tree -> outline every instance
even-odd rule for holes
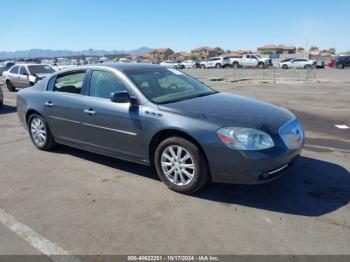
[[[198,60],[198,56],[195,54],[191,54],[191,60],[197,61]]]
[[[231,50],[227,49],[229,50],[226,50],[226,53],[231,53]]]
[[[224,49],[223,49],[220,47],[215,47],[214,49],[219,53],[224,53]]]
[[[311,46],[309,49],[309,51],[316,51],[320,49],[316,46]]]
[[[336,49],[334,48],[329,48],[329,50],[328,51],[333,54],[337,53],[336,52]]]
[[[296,50],[298,50],[298,52],[304,52],[306,50],[302,47],[300,47]]]

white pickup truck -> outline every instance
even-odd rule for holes
[[[254,54],[244,54],[242,58],[230,57],[229,58],[229,66],[230,64],[233,68],[246,67],[250,67],[265,68],[271,65],[272,65],[272,60],[269,58],[262,58],[261,56]]]

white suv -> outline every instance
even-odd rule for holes
[[[200,68],[204,69],[207,68],[222,68],[229,64],[229,58],[227,57],[213,57],[208,60],[200,63]]]

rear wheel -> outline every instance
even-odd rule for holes
[[[232,67],[235,69],[239,68],[239,64],[238,63],[234,63],[233,62]]]
[[[263,63],[258,63],[257,67],[260,69],[264,69],[265,68],[265,64]]]
[[[215,67],[218,69],[219,69],[223,66],[219,63],[217,63]]]
[[[180,137],[171,137],[161,142],[158,146],[155,153],[154,162],[158,176],[166,184],[168,188],[176,192],[190,194],[196,192],[208,182],[209,178],[209,173],[206,160],[200,149],[195,145],[189,141]]]
[[[7,89],[11,92],[15,92],[16,90],[16,88],[9,79],[8,81],[7,79],[6,83]]]
[[[343,63],[339,63],[335,66],[339,69],[343,69],[344,68],[344,64]]]
[[[31,114],[29,118],[28,123],[28,127],[30,136],[33,143],[38,149],[43,150],[48,150],[52,148],[56,145],[55,141],[44,118],[37,114]]]
[[[310,69],[311,67],[311,65],[306,65],[305,64],[304,69]]]
[[[200,65],[201,70],[202,69],[205,69],[206,68],[204,64]]]

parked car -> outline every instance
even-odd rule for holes
[[[317,67],[316,62],[315,60],[306,59],[304,58],[294,58],[289,61],[283,62],[280,63],[280,67],[283,69],[294,68],[299,68],[306,69],[315,68]]]
[[[184,61],[180,64],[184,66],[184,68],[198,68],[200,67],[200,63],[198,61],[190,60],[186,60]]]
[[[3,73],[11,68],[15,63],[13,62],[8,62],[6,63],[1,66],[0,67],[0,75],[1,77]]]
[[[160,63],[160,65],[165,66],[169,68],[179,69],[183,69],[184,67],[183,65],[174,61],[173,61],[167,60],[169,61],[164,61]]]
[[[350,55],[340,55],[338,56],[337,56],[328,63],[329,68],[330,67],[334,67],[340,69],[342,69],[346,67],[350,66]]]
[[[210,58],[206,61],[202,61],[200,64],[200,68],[204,69],[207,68],[222,68],[229,64],[229,58],[227,57],[213,57],[211,58]]]
[[[3,105],[3,102],[4,98],[2,88],[0,88],[0,109]]]
[[[36,83],[44,78],[48,75],[55,72],[55,71],[52,67],[48,65],[36,64],[16,64],[9,69],[5,76],[5,82],[7,87],[9,91],[14,91],[18,88],[23,88],[27,87],[32,86]]]
[[[272,59],[268,58],[262,58],[261,56],[254,54],[245,54],[241,57],[243,58],[231,57],[229,59],[229,66],[230,64],[233,68],[246,67],[250,67],[265,68],[271,65],[272,65]]]
[[[123,63],[99,66],[86,66],[62,70],[29,88],[20,90],[17,96],[17,109],[20,121],[28,131],[32,142],[38,149],[49,150],[58,143],[146,165],[154,165],[161,180],[172,190],[184,193],[193,193],[205,185],[208,181],[229,183],[256,184],[267,182],[279,177],[299,156],[304,142],[304,134],[302,126],[296,117],[286,109],[263,102],[231,94],[217,92],[192,77],[177,70],[155,65]]]

